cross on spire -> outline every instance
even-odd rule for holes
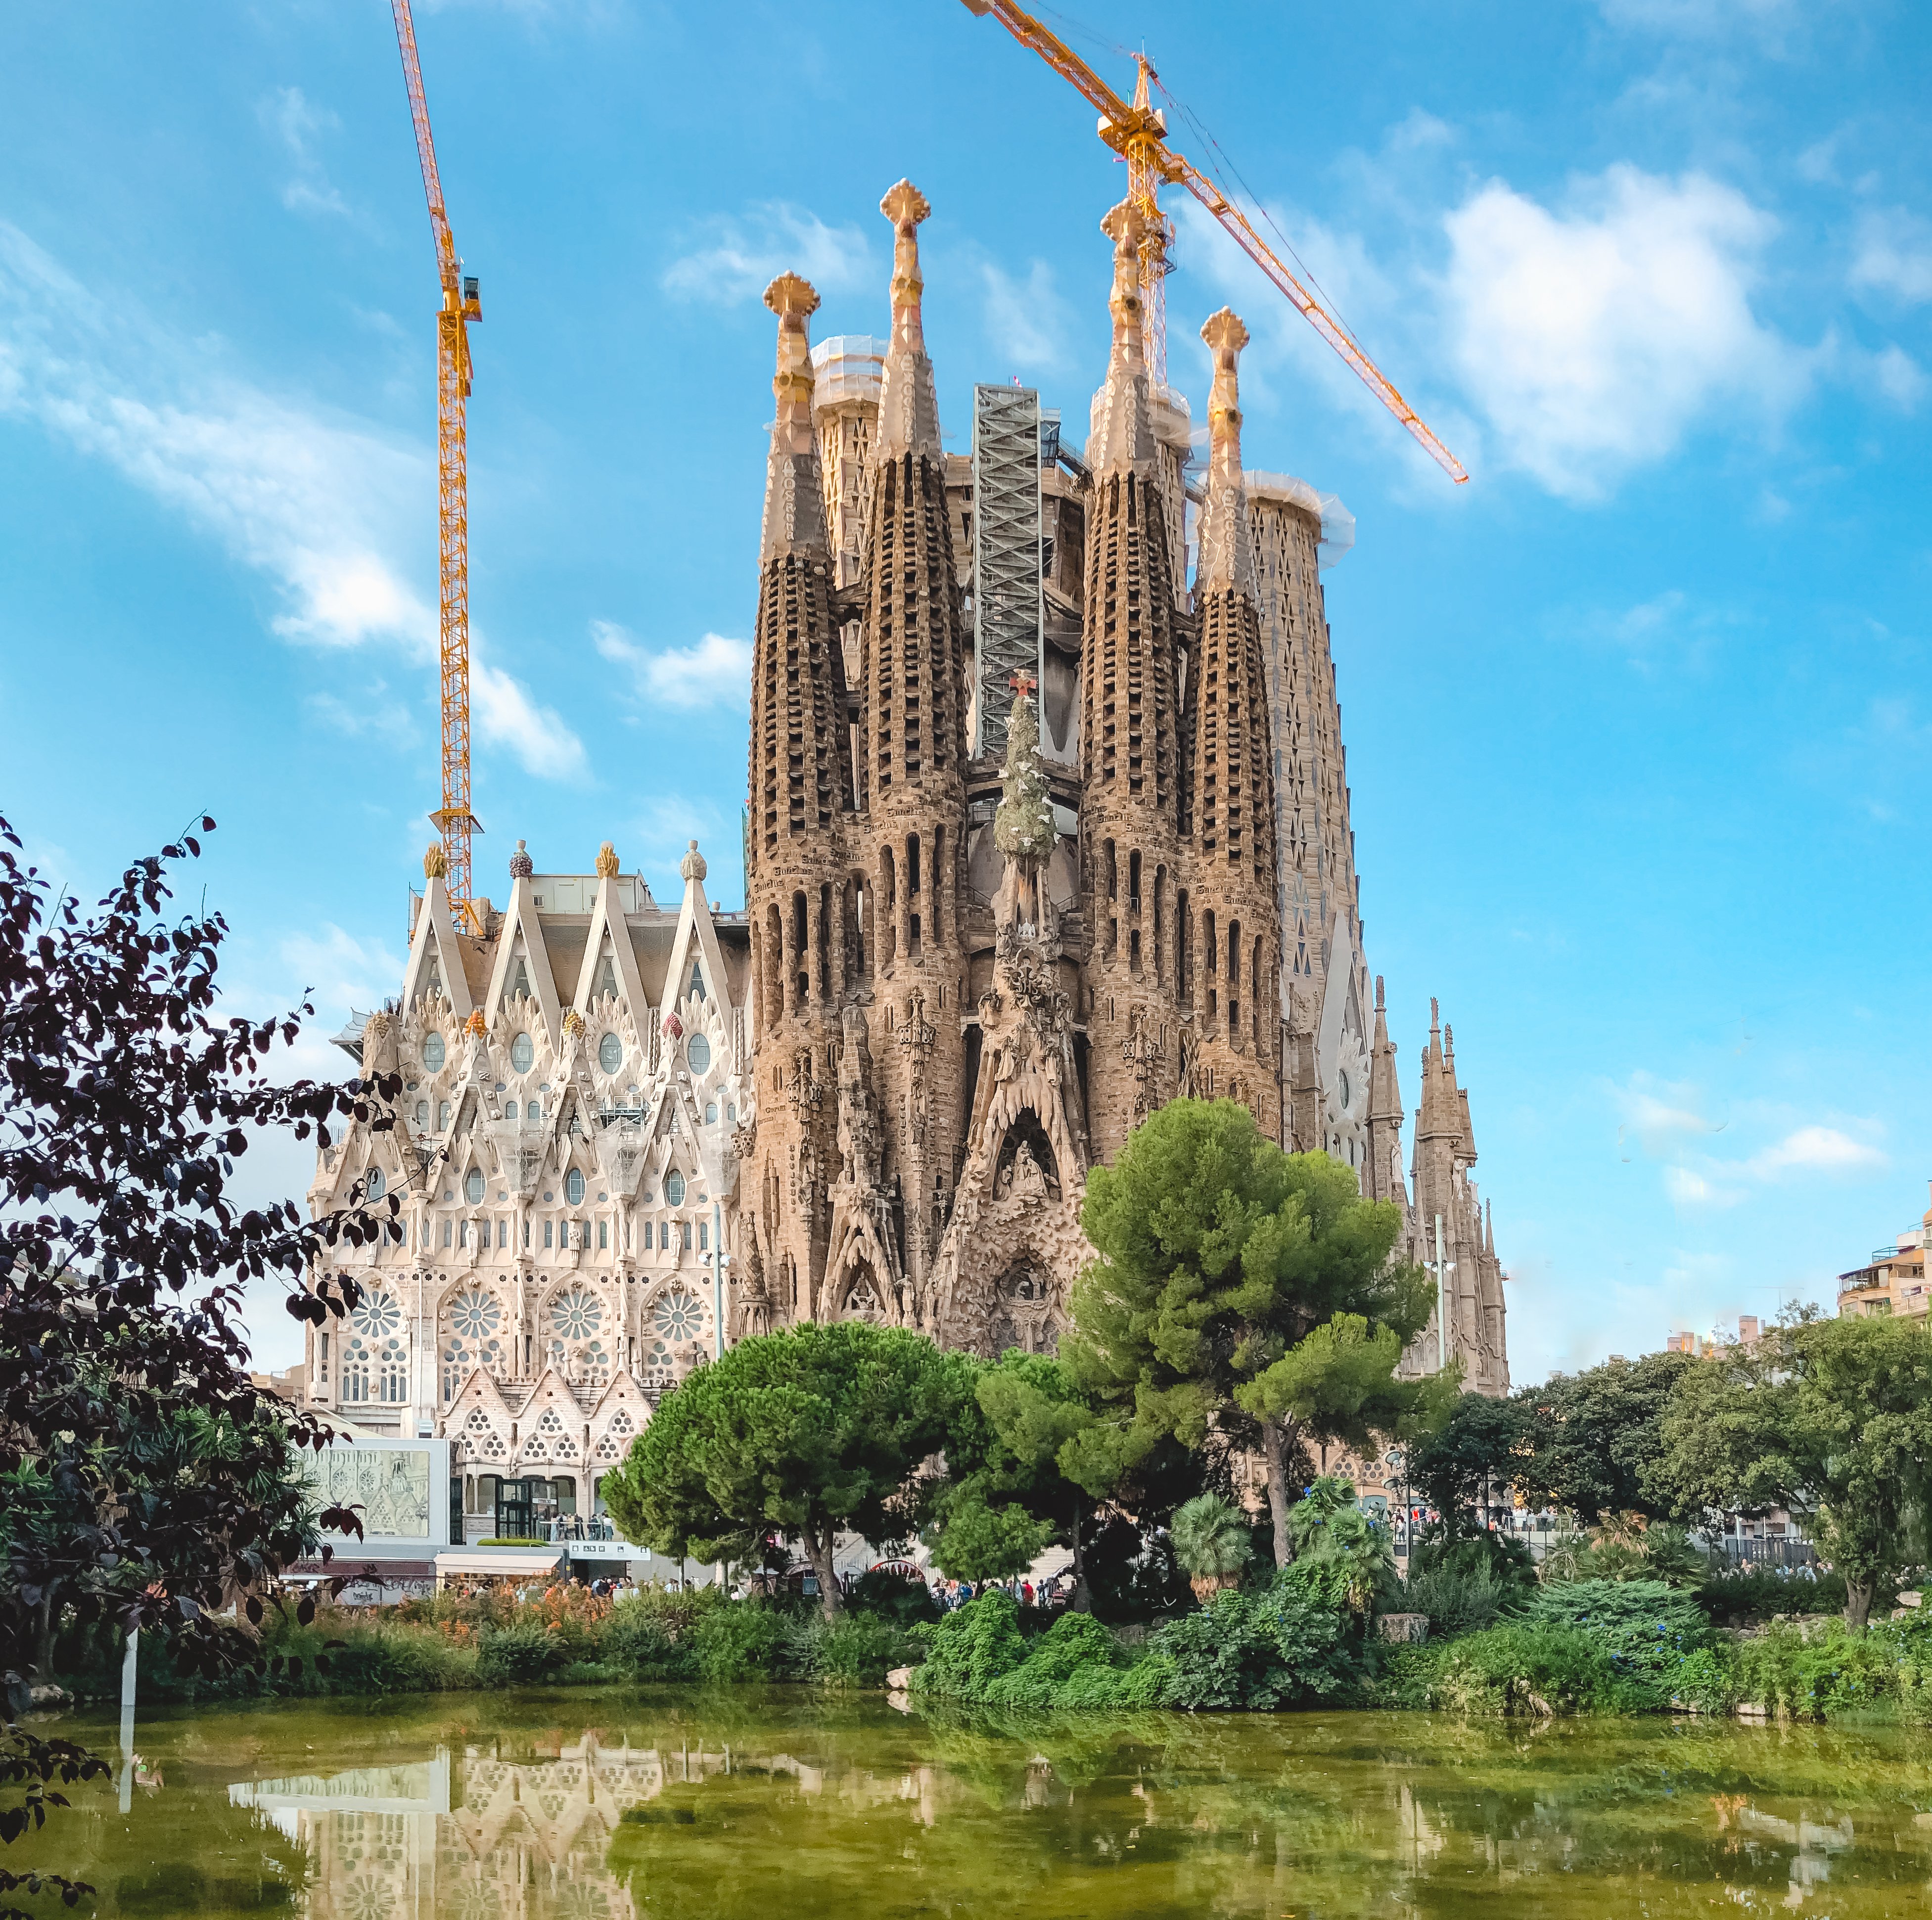
[[[1022,670],[1010,676],[1009,685],[1018,697],[1030,697],[1038,684],[1036,677]]]

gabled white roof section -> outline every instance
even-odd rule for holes
[[[462,958],[452,922],[446,881],[440,874],[428,875],[404,981],[403,1000],[405,1008],[411,1005],[425,988],[431,956],[435,958],[443,993],[459,1020],[466,1018],[472,1007]]]
[[[560,1042],[562,1009],[542,936],[531,876],[525,874],[513,878],[509,900],[504,911],[486,1003],[486,1011],[493,1013],[502,1004],[519,959],[524,962],[532,994],[541,1006],[553,1049]]]
[[[608,875],[600,878],[591,916],[582,974],[572,1002],[578,1012],[586,1012],[596,991],[596,982],[608,950],[614,958],[620,997],[629,1011],[640,1035],[647,1029],[651,1009],[637,965],[635,954],[625,920],[625,909],[616,877]]]
[[[732,1007],[724,962],[703,886],[707,869],[694,838],[680,868],[686,884],[678,922],[671,944],[671,962],[665,976],[664,1000],[659,1015],[678,1010],[687,995],[694,958],[701,970],[706,997],[728,1012]]]

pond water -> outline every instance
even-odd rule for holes
[[[765,1694],[560,1692],[229,1708],[144,1719],[128,1814],[115,1789],[80,1790],[38,1839],[7,1849],[5,1864],[61,1864],[95,1882],[106,1916],[280,1912],[323,1920],[539,1920],[540,1916],[817,1920],[821,1916],[1589,1916],[1801,1913],[1841,1920],[1924,1911],[1932,1901],[1932,1737],[1921,1732],[1636,1720],[1504,1726],[1385,1714],[992,1718],[979,1714],[901,1712],[877,1698],[832,1702],[786,1689]],[[114,1754],[112,1724],[61,1726]]]

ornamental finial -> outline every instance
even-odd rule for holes
[[[596,872],[600,878],[614,878],[619,874],[620,862],[612,842],[607,840],[602,843],[596,862]]]
[[[509,861],[509,872],[513,879],[532,877],[534,871],[533,861],[526,850],[526,842],[520,838],[517,844],[517,849]]]
[[[707,864],[699,850],[698,841],[693,838],[688,843],[689,850],[680,862],[680,871],[681,877],[687,881],[694,880],[703,881],[708,872]]]
[[[440,842],[430,843],[424,854],[423,865],[425,878],[447,878],[448,861],[446,850]]]

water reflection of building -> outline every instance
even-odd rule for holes
[[[311,1868],[307,1920],[628,1920],[634,1910],[628,1891],[604,1865],[610,1840],[625,1810],[657,1797],[666,1784],[724,1770],[724,1754],[604,1746],[593,1731],[575,1742],[512,1760],[482,1744],[412,1764],[237,1784],[229,1789],[232,1804],[260,1809],[308,1852]]]

